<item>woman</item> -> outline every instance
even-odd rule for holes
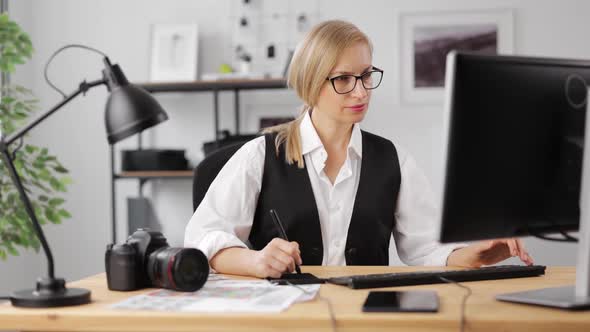
[[[383,72],[372,64],[372,46],[367,36],[351,23],[340,21],[326,21],[314,27],[298,47],[290,64],[288,82],[304,103],[301,115],[295,121],[268,129],[266,135],[252,140],[239,149],[219,173],[185,229],[185,246],[200,248],[210,260],[211,267],[221,273],[266,277],[279,277],[284,272],[293,272],[296,264],[317,265],[387,265],[389,242],[392,233],[401,260],[410,265],[448,265],[476,267],[495,263],[516,255],[528,265],[533,261],[519,239],[492,240],[469,245],[441,245],[435,240],[434,225],[436,212],[427,181],[411,157],[388,140],[360,130],[359,124],[367,113],[372,90],[379,86]],[[269,212],[272,208],[277,212],[291,242],[281,239]]]

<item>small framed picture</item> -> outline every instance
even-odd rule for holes
[[[281,116],[277,116],[275,117],[261,117],[259,120],[260,124],[259,125],[259,129],[262,130],[262,129],[274,126],[288,122],[289,122],[295,119],[295,118],[291,116],[287,116],[279,117]]]
[[[275,102],[275,100],[270,100],[266,103],[261,101],[255,104],[245,103],[243,109],[243,121],[241,121],[241,131],[246,132],[258,132],[263,129],[269,127],[290,121],[295,118],[298,107],[297,100],[293,94],[286,94],[281,98],[282,102]]]
[[[401,15],[400,42],[401,96],[403,104],[416,104],[443,103],[446,56],[451,50],[468,51],[490,54],[511,54],[513,50],[513,12],[509,9],[494,9],[490,10],[455,12],[439,12],[409,13]]]
[[[156,82],[192,81],[197,79],[198,75],[197,69],[198,53],[198,29],[197,24],[155,24],[152,28],[152,42],[151,57],[150,80]]]

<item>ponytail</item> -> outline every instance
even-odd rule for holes
[[[310,106],[304,105],[301,109],[299,116],[295,120],[282,124],[264,129],[263,134],[272,133],[277,133],[275,140],[275,146],[277,157],[279,154],[280,145],[285,144],[285,160],[289,165],[296,163],[299,168],[304,168],[304,160],[302,154],[300,132],[299,127],[306,114],[311,108]]]

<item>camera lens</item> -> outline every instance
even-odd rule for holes
[[[200,250],[193,248],[179,248],[165,247],[157,250],[149,255],[147,268],[149,277],[153,286],[182,291],[195,291],[201,288],[207,280],[209,272],[209,266],[207,258]]]

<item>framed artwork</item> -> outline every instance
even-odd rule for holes
[[[406,104],[426,104],[439,103],[443,102],[446,55],[452,50],[472,51],[489,54],[511,54],[513,50],[513,11],[509,9],[455,12],[431,12],[402,14],[400,18],[400,69],[401,79],[400,84],[402,102]]]
[[[282,116],[284,117],[276,116],[271,116],[269,117],[261,117],[259,120],[259,129],[262,130],[262,129],[274,126],[285,123],[290,121],[295,120],[295,118],[291,116]]]
[[[197,79],[198,75],[197,71],[198,49],[198,29],[197,24],[155,24],[152,28],[152,42],[151,57],[150,80],[156,82],[187,81],[192,81]]]
[[[247,77],[269,77],[274,78],[283,77],[285,64],[290,58],[291,53],[298,43],[313,25],[320,21],[320,6],[316,0],[237,0],[232,2],[232,13],[230,17],[232,36],[230,49],[232,53],[226,56],[227,61],[231,61],[232,68],[237,72],[243,74]]]
[[[267,103],[245,104],[243,114],[243,121],[241,121],[241,131],[249,133],[255,133],[267,127],[276,125],[293,120],[297,114],[297,102],[295,99],[293,104],[289,104],[284,102],[276,102],[270,101]]]

